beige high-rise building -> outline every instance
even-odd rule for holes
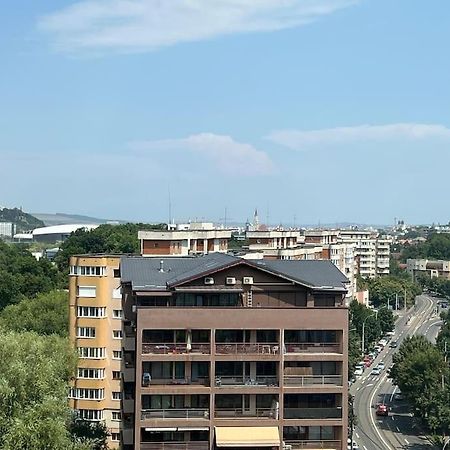
[[[79,358],[76,376],[73,382],[69,400],[70,406],[83,418],[90,421],[101,421],[105,423],[110,433],[108,444],[110,448],[119,448],[121,428],[121,369],[122,347],[122,310],[119,268],[120,258],[115,256],[95,255],[81,255],[70,258],[70,278],[69,287],[70,309],[70,340],[78,350]]]

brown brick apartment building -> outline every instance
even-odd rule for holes
[[[343,302],[347,279],[330,261],[249,261],[217,253],[196,258],[164,258],[123,257],[121,261],[121,276],[124,312],[123,397],[122,405],[123,423],[122,441],[124,450],[207,450],[219,448],[266,450],[271,449],[345,449],[347,444],[347,345],[348,311]]]

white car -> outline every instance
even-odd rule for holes
[[[362,376],[363,374],[363,368],[359,367],[360,368],[356,368],[354,372],[354,375],[357,376]]]
[[[384,362],[379,362],[377,366],[380,370],[384,370],[385,366]]]

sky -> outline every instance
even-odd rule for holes
[[[272,224],[317,224],[349,222],[390,225],[396,217],[410,223],[448,223],[448,187],[450,160],[450,61],[448,57],[450,4],[447,0],[230,0],[59,0],[17,0],[0,4],[0,205],[21,206],[28,212],[73,213],[103,218],[153,222],[169,220],[169,196],[173,220],[223,220],[243,222],[258,208],[260,221]]]

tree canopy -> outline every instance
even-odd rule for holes
[[[15,331],[34,331],[41,335],[46,335],[57,334],[64,337],[68,335],[69,317],[69,306],[68,293],[64,291],[50,291],[52,292],[37,295],[37,297],[31,299],[25,298],[18,303],[7,306],[4,310],[0,312],[0,324],[5,328]]]
[[[409,245],[404,247],[401,253],[401,259],[404,261],[409,258],[414,259],[437,259],[450,260],[450,235],[446,233],[432,233],[425,242],[414,245]]]

